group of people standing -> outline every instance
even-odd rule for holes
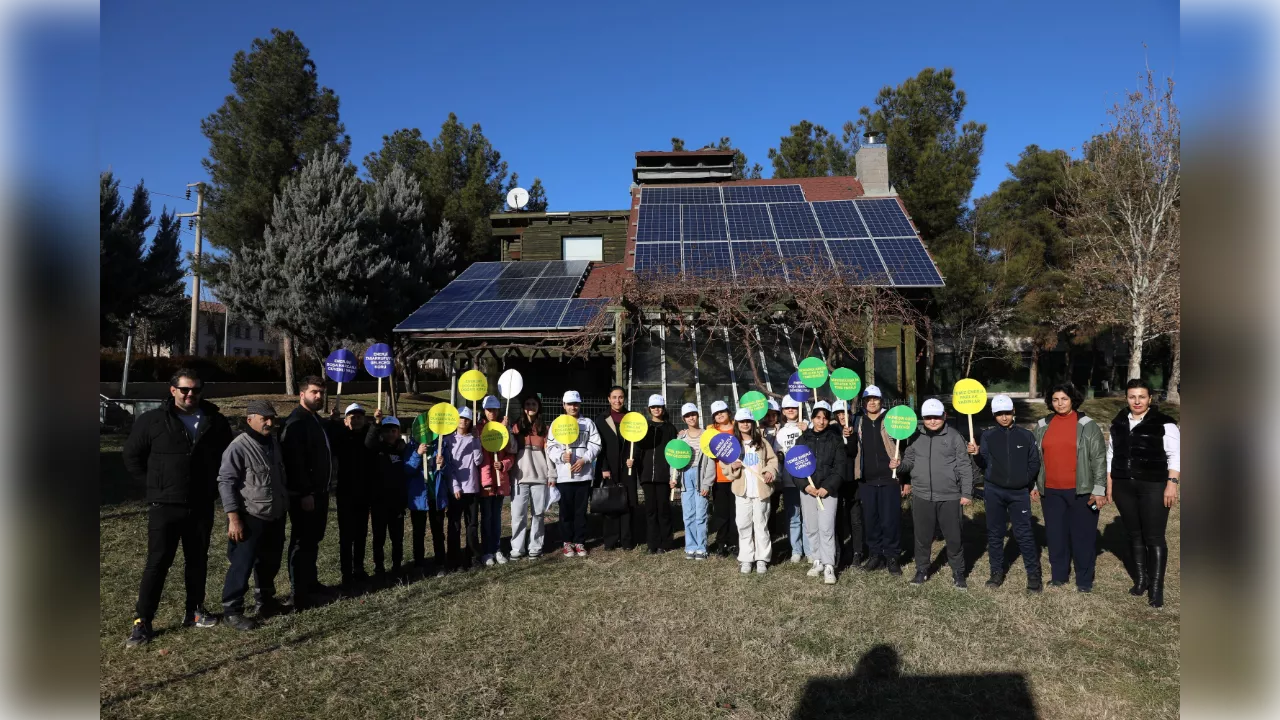
[[[169,400],[138,418],[123,451],[127,469],[148,488],[148,551],[128,647],[149,642],[163,584],[180,543],[185,554],[186,626],[211,627],[219,621],[203,604],[215,495],[227,516],[228,566],[222,593],[222,622],[245,631],[259,623],[244,612],[249,580],[254,579],[257,619],[393,583],[407,575],[403,544],[406,511],[410,518],[413,572],[435,574],[544,555],[548,507],[557,502],[562,556],[586,558],[588,500],[596,487],[618,486],[626,509],[602,514],[604,550],[636,548],[642,524],[649,554],[671,550],[673,497],[680,494],[686,560],[735,556],[741,573],[765,573],[774,559],[773,536],[787,538],[791,563],[811,563],[807,574],[833,585],[841,567],[901,575],[901,504],[910,496],[914,533],[915,585],[928,581],[934,532],[944,537],[954,585],[967,587],[960,533],[964,508],[974,500],[974,462],[983,473],[992,588],[1004,583],[1003,546],[1008,523],[1023,555],[1029,592],[1042,591],[1039,551],[1031,526],[1030,503],[1042,503],[1053,585],[1065,585],[1074,562],[1077,590],[1092,591],[1099,508],[1114,499],[1130,538],[1134,596],[1145,594],[1153,608],[1163,605],[1166,518],[1177,497],[1180,467],[1177,423],[1150,406],[1150,387],[1135,379],[1127,388],[1128,408],[1114,419],[1106,442],[1097,423],[1079,411],[1080,395],[1068,384],[1050,391],[1051,414],[1030,431],[1015,425],[1011,399],[996,395],[991,407],[998,425],[970,444],[946,423],[945,407],[935,398],[922,403],[923,431],[902,448],[886,432],[884,399],[876,385],[866,387],[856,414],[843,401],[814,403],[806,421],[791,396],[773,401],[761,422],[747,409],[715,401],[707,428],[695,403],[683,404],[677,430],[661,394],[648,397],[645,439],[629,444],[620,432],[627,395],[620,385],[609,390],[609,410],[596,419],[583,417],[580,393],[568,390],[561,399],[563,412],[579,423],[576,439],[562,443],[549,431],[538,395],[522,398],[518,418],[504,418],[497,397],[485,397],[479,419],[463,407],[456,431],[432,442],[410,442],[396,418],[352,404],[323,418],[325,383],[319,376],[303,378],[298,403],[276,434],[277,412],[267,401],[252,400],[246,408],[246,431],[236,437],[216,406],[200,397],[202,385],[195,371],[180,370],[172,379]],[[328,588],[318,580],[317,555],[326,529],[330,496],[336,496],[342,587]],[[713,431],[735,435],[743,453],[730,464],[703,453],[702,433]],[[806,478],[792,477],[782,459],[797,444],[810,448],[816,465]],[[510,440],[495,453],[479,442],[489,422],[503,423]],[[664,450],[676,438],[688,444],[693,458],[684,468],[670,468]],[[285,557],[292,591],[286,601],[276,599],[275,578]],[[502,510],[511,497],[510,555],[502,552]],[[366,574],[365,552],[371,526],[374,576]],[[427,527],[434,557],[426,558]],[[285,553],[286,518],[291,529]]]

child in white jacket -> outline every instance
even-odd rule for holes
[[[570,390],[565,393],[562,400],[564,412],[577,420],[579,428],[578,436],[572,443],[566,444],[556,439],[553,432],[547,441],[546,454],[555,469],[555,477],[549,485],[558,488],[560,495],[560,522],[563,556],[568,557],[586,557],[586,525],[587,503],[594,474],[594,462],[601,448],[601,442],[598,430],[592,420],[581,416],[581,395],[576,391]]]

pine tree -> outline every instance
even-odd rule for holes
[[[137,310],[140,301],[148,292],[147,276],[143,264],[146,241],[145,234],[152,224],[149,194],[141,180],[134,189],[129,205],[125,205],[119,193],[119,182],[108,170],[100,174],[100,344],[104,347],[115,347],[123,336],[122,329],[130,313]]]
[[[189,300],[185,294],[181,241],[181,220],[165,206],[159,218],[157,229],[142,265],[147,281],[147,293],[140,301],[139,316],[147,322],[150,341],[172,346],[177,345],[185,347],[184,340],[189,336]]]

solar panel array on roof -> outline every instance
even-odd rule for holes
[[[587,310],[603,309],[608,299],[593,299],[588,306],[575,306],[577,294],[589,266],[589,261],[526,261],[522,262],[489,262],[473,264],[397,327],[397,331],[552,330],[584,327],[598,314]],[[679,259],[679,243],[673,243]]]
[[[641,276],[686,274],[695,277],[743,277],[781,274],[786,278],[804,278],[834,267],[859,284],[936,287],[944,283],[897,198],[863,198],[835,201],[805,201],[799,185],[729,185],[706,187],[663,187],[642,189],[637,222],[634,271]],[[722,202],[713,199],[718,192]]]

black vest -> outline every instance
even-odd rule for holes
[[[1110,471],[1113,478],[1164,482],[1168,477],[1168,463],[1163,444],[1166,423],[1173,423],[1173,419],[1152,408],[1137,425],[1130,429],[1127,409],[1121,411],[1113,421],[1110,429],[1113,454]]]

